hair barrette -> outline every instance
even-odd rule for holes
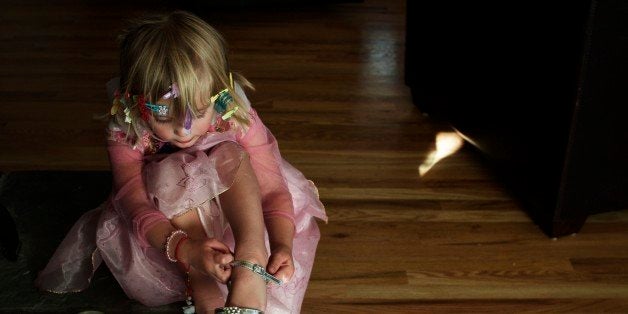
[[[147,121],[149,120],[150,116],[149,108],[147,106],[147,102],[144,95],[140,94],[141,95],[135,96],[133,97],[134,101],[138,106],[140,111],[140,113],[142,120]]]
[[[179,96],[179,91],[178,87],[176,83],[171,83],[173,84],[169,87],[169,91],[162,96],[163,99],[178,98]]]
[[[126,102],[122,97],[121,99],[121,94],[119,90],[116,90],[114,94],[114,98],[112,106],[110,110],[110,114],[113,115],[117,114],[118,110],[119,110],[124,107],[123,111],[125,115],[125,123],[131,124],[132,122],[131,112],[130,108],[126,106]]]
[[[114,116],[121,107],[122,106],[120,98],[120,91],[118,90],[117,89],[114,93],[114,97],[111,109],[110,110],[110,114]]]
[[[168,105],[158,104],[154,104],[146,101],[145,106],[150,110],[158,115],[163,116],[167,116],[169,113],[169,107]],[[178,87],[176,83],[173,83],[169,88],[168,92],[167,92],[161,97],[164,99],[171,99],[178,98],[179,96],[179,91]]]
[[[146,102],[145,106],[152,111],[157,114],[161,116],[167,116],[169,112],[169,108],[167,105],[153,104],[149,102]]]
[[[233,101],[233,97],[230,94],[228,89],[224,89],[212,97],[210,101],[214,103],[214,107],[217,112],[221,114],[225,113],[226,110],[229,103]]]
[[[192,120],[192,114],[190,109],[188,105],[186,108],[186,114],[184,124],[184,128],[188,136],[191,132]]]
[[[132,123],[132,119],[130,113],[130,108],[126,107],[124,110],[125,116],[125,122],[129,124],[131,124]]]
[[[237,106],[232,109],[224,114],[221,118],[226,121],[227,120],[233,116],[233,114],[234,114],[238,111],[239,107]]]

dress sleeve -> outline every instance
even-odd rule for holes
[[[113,205],[115,209],[125,221],[142,247],[146,247],[150,246],[146,238],[146,232],[153,226],[159,222],[168,220],[162,212],[156,209],[155,205],[148,198],[142,176],[143,156],[142,152],[132,148],[128,144],[113,140],[109,140],[107,145],[111,166],[113,181]]]
[[[281,169],[282,160],[275,137],[266,127],[260,119],[255,110],[250,108],[250,125],[246,133],[240,136],[238,141],[244,148],[250,156],[251,164],[258,180],[261,194],[264,219],[266,220],[272,217],[282,217],[288,219],[294,226],[294,212],[292,198],[285,179]]]

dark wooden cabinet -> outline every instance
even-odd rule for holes
[[[414,102],[422,112],[449,122],[475,146],[495,169],[497,174],[523,204],[536,223],[550,236],[561,236],[579,231],[589,214],[603,211],[628,208],[628,114],[628,2],[576,0],[572,1],[493,1],[485,2],[447,1],[418,2],[407,1],[406,82],[412,91]]]

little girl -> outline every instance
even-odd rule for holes
[[[281,158],[275,138],[264,125],[244,94],[243,87],[252,88],[248,80],[230,71],[223,39],[217,31],[193,14],[179,12],[148,18],[136,23],[121,36],[120,79],[107,83],[113,103],[108,131],[108,149],[113,177],[113,191],[110,199],[98,208],[84,214],[70,231],[36,281],[39,289],[60,293],[86,289],[96,269],[103,259],[128,296],[148,306],[156,306],[184,300],[194,300],[194,306],[185,306],[184,311],[227,313],[299,313],[313,264],[316,246],[320,236],[314,217],[326,220],[325,212],[312,182]]]

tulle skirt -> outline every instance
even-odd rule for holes
[[[161,251],[151,247],[142,247],[131,231],[132,226],[122,217],[123,210],[112,195],[107,201],[97,208],[87,212],[74,225],[36,281],[36,285],[43,290],[59,293],[81,291],[87,288],[95,270],[103,260],[128,296],[148,306],[156,306],[185,300],[185,277],[175,264],[169,262]],[[220,206],[219,195],[231,186],[243,155],[242,148],[232,142],[226,145],[228,138],[210,137],[201,140],[196,149],[170,154],[164,157],[148,159],[144,167],[148,195],[159,203],[159,208],[169,218],[182,214],[189,210],[196,210],[207,235],[226,243],[233,251],[234,247],[233,234]],[[326,220],[324,208],[319,200],[316,186],[282,158],[280,168],[291,195],[294,209],[296,231],[293,243],[293,253],[295,272],[291,280],[279,286],[273,284],[268,287],[267,313],[298,313],[307,287],[320,235],[315,218]],[[182,163],[189,166],[182,176],[172,169],[181,169]],[[221,295],[215,297],[226,298],[227,288],[221,284]]]

